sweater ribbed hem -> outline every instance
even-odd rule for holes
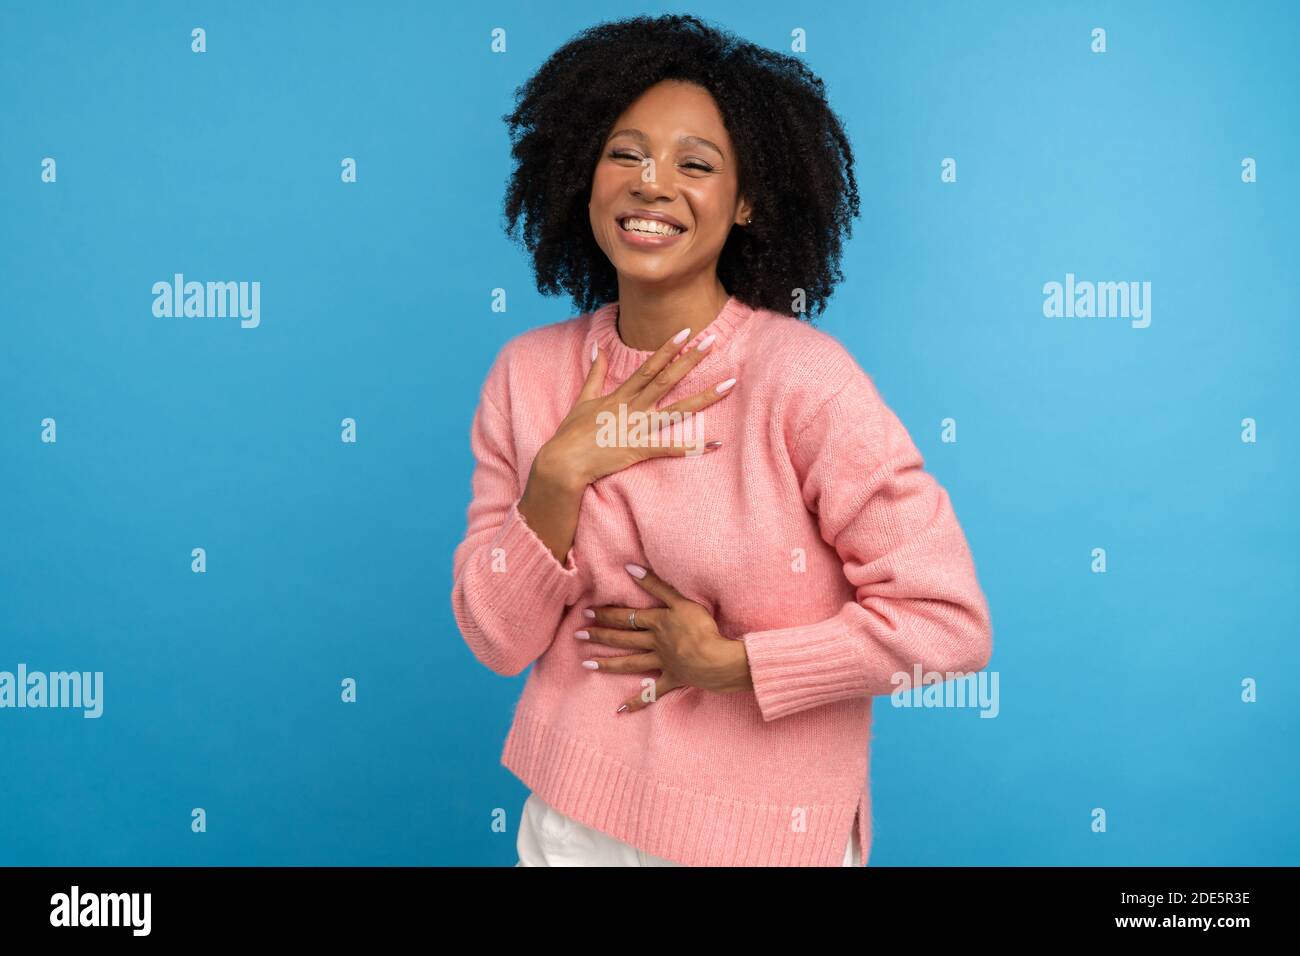
[[[567,606],[576,601],[576,593],[582,586],[582,575],[576,559],[575,547],[571,547],[562,566],[554,554],[531,527],[518,508],[519,500],[511,502],[504,522],[495,539],[485,551],[490,560],[497,548],[508,562],[506,568],[512,573],[511,582],[527,587],[530,594],[538,594],[545,599],[562,598]]]
[[[529,657],[517,642],[500,640],[499,634],[519,634],[536,627],[539,609],[553,609],[558,620],[560,606],[572,606],[583,589],[584,568],[577,561],[575,549],[570,548],[563,566],[522,516],[516,499],[506,511],[504,521],[490,542],[473,554],[460,571],[453,594],[453,608],[459,628],[472,652],[489,668],[501,674],[519,674],[539,653],[535,649]],[[479,621],[495,622],[486,631]]]
[[[861,646],[847,634],[840,619],[836,616],[814,624],[742,634],[756,698],[764,721],[772,721],[809,708],[853,697],[864,698],[873,696],[867,676],[869,671]]]
[[[522,701],[517,707],[500,762],[547,803],[566,816],[649,853],[688,866],[841,866],[856,818],[864,866],[870,850],[870,808],[869,789],[840,803],[812,804],[796,800],[783,804],[751,804],[722,795],[671,786],[654,780],[549,725]],[[791,821],[804,820],[805,830],[795,833]]]

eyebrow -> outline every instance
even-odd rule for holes
[[[711,149],[725,158],[723,150],[709,140],[693,135],[683,135],[678,141],[680,145],[695,146],[701,146]],[[621,135],[629,136],[643,143],[649,140],[641,130],[633,128],[626,128],[613,133],[607,137],[607,141]]]

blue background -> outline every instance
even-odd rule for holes
[[[450,613],[451,554],[464,533],[473,462],[467,434],[484,375],[501,345],[524,330],[575,315],[571,302],[537,296],[525,254],[500,229],[513,91],[570,35],[596,21],[637,12],[692,12],[787,52],[796,26],[856,149],[863,204],[843,265],[846,280],[819,326],[847,345],[896,411],[954,501],[992,609],[1001,712],[895,709],[875,699],[873,864],[1299,864],[1295,610],[1297,134],[1296,4],[746,3],[679,6],[560,4],[6,3],[0,18],[0,501],[0,669],[104,671],[104,717],[88,721],[76,710],[0,710],[0,864],[514,864],[517,815],[527,790],[497,762],[523,678],[495,676],[470,655]],[[178,272],[194,280],[260,280],[262,322],[153,317],[151,285]],[[1044,318],[1042,285],[1065,277],[1152,282],[1152,321]],[[207,548],[207,574],[190,573],[191,548]],[[357,158],[358,183],[340,183],[340,160]],[[358,679],[358,703],[339,702],[343,677]],[[39,441],[44,417],[58,419],[58,444]],[[191,27],[206,28],[208,52],[190,52]],[[1108,53],[1089,51],[1094,26],[1107,28]],[[509,313],[490,312],[492,289],[508,290]],[[359,422],[355,446],[338,438],[344,416]],[[940,183],[942,158],[958,160],[958,182]],[[43,157],[58,160],[58,183],[40,182]],[[207,809],[208,832],[191,833],[191,808]],[[1091,808],[1107,809],[1108,833],[1091,832]],[[1258,420],[1258,443],[1240,441],[1242,418]],[[1090,572],[1092,548],[1106,548],[1108,573]],[[1240,181],[1244,156],[1258,160],[1258,183]],[[1244,677],[1259,681],[1258,703],[1240,701]],[[494,27],[507,30],[508,53],[489,51]],[[941,420],[958,420],[957,443],[940,441]],[[496,808],[508,813],[508,832],[491,831]]]

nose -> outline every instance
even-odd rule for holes
[[[670,199],[675,198],[675,171],[671,162],[662,163],[656,162],[652,165],[643,165],[637,172],[636,178],[633,182],[631,191],[634,196],[647,201],[659,198]]]

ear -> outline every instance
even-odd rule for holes
[[[753,208],[748,199],[741,197],[738,202],[735,220],[735,224],[742,226],[748,225],[747,220],[753,216]]]

